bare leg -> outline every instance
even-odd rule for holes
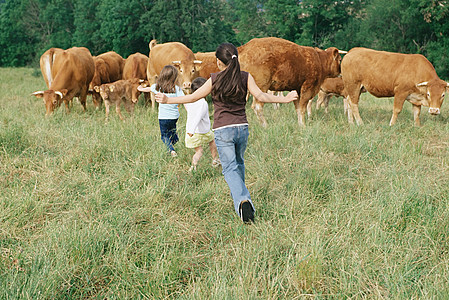
[[[195,152],[195,153],[192,158],[192,165],[189,170],[190,171],[195,171],[198,164],[198,163],[203,154],[203,148],[201,146],[194,148]]]

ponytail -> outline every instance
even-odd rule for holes
[[[211,93],[214,98],[221,102],[239,102],[240,99],[245,98],[247,92],[242,81],[240,66],[238,59],[238,52],[236,47],[230,43],[222,43],[217,49],[215,55],[221,61],[228,67],[218,74],[213,84]]]

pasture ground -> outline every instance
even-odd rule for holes
[[[392,99],[377,99],[365,94],[360,104],[360,112],[365,124],[360,127],[348,125],[343,115],[342,100],[331,99],[329,114],[314,110],[313,120],[308,120],[306,128],[299,128],[293,104],[283,105],[277,111],[267,104],[264,111],[270,126],[265,129],[260,126],[249,106],[250,138],[246,155],[247,183],[257,210],[255,225],[243,225],[234,213],[228,188],[219,169],[212,168],[210,154],[206,151],[196,173],[188,174],[192,151],[183,146],[185,111],[182,107],[178,133],[181,139],[177,147],[179,156],[174,159],[167,155],[160,140],[156,113],[139,104],[134,117],[122,122],[112,110],[109,123],[104,124],[104,107],[96,112],[89,97],[87,113],[83,113],[80,104],[74,101],[70,115],[61,106],[52,117],[44,118],[44,103],[29,94],[46,87],[39,71],[27,68],[3,69],[0,75],[0,299],[164,299],[168,298],[187,299],[412,299],[447,298],[449,289],[449,99],[443,104],[441,117],[432,118],[423,108],[421,128],[413,127],[411,104],[406,103],[395,127],[388,126],[392,110]]]

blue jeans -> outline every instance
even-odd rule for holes
[[[214,131],[215,141],[219,155],[223,170],[223,174],[230,189],[231,195],[234,202],[234,207],[237,214],[239,214],[239,207],[241,202],[245,200],[249,201],[254,209],[249,192],[245,184],[245,176],[244,153],[246,149],[249,135],[248,125],[241,126],[238,126],[222,128]]]
[[[161,134],[161,139],[164,143],[169,151],[174,151],[174,147],[172,146],[177,143],[179,139],[176,130],[176,124],[178,119],[159,119],[160,130]]]

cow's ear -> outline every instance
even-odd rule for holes
[[[334,48],[333,51],[332,55],[333,55],[334,60],[338,61],[342,59],[341,58],[339,50],[336,48]]]
[[[427,91],[428,82],[422,82],[417,84],[416,85],[416,86],[421,93],[425,94]]]
[[[194,64],[196,71],[200,71],[202,67],[202,61],[200,60],[194,60]]]
[[[68,90],[67,89],[63,89],[59,92],[61,92],[63,96],[66,96],[68,92]]]
[[[172,61],[172,65],[178,68],[179,70],[181,63],[181,61]]]
[[[98,86],[94,86],[93,90],[94,89],[98,94],[100,91],[100,87]]]
[[[45,91],[37,91],[31,94],[32,95],[33,95],[37,97],[38,98],[43,98],[44,92]]]

